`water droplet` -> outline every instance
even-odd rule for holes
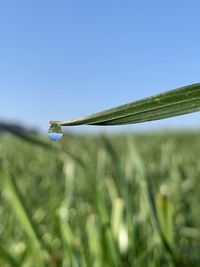
[[[48,131],[48,135],[50,139],[54,141],[58,141],[60,138],[61,140],[61,138],[63,134],[61,126],[56,124],[52,124],[52,126],[51,124]]]

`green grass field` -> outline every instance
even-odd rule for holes
[[[41,267],[47,266],[80,267],[148,267],[170,266],[191,267],[200,266],[200,132],[165,133],[124,135],[65,135],[60,142],[53,143],[44,138],[45,146],[34,141],[20,139],[11,135],[0,135],[0,266]]]

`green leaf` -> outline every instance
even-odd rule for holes
[[[141,122],[157,120],[190,113],[200,111],[200,83],[190,85],[186,86],[169,91],[150,97],[113,108],[84,117],[72,120],[66,121],[49,121],[50,124],[55,124],[63,126],[70,126],[86,124],[87,125],[117,125],[138,123]]]

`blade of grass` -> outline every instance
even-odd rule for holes
[[[45,249],[45,245],[43,244],[42,243],[36,228],[29,213],[24,204],[23,198],[20,192],[19,191],[17,186],[14,180],[11,176],[11,175],[7,174],[5,180],[5,187],[7,191],[8,195],[8,198],[17,216],[19,221],[20,221],[23,228],[25,232],[31,241],[32,253],[36,263],[37,263],[37,266],[44,267],[44,265],[42,253],[42,249],[46,250]]]
[[[96,217],[95,214],[92,214],[87,217],[86,226],[87,235],[89,251],[90,251],[90,256],[92,257],[93,265],[94,267],[98,267],[102,266],[102,253],[101,242],[101,238],[99,228],[97,215]]]
[[[161,188],[160,192],[157,194],[156,199],[156,206],[161,229],[162,232],[165,237],[165,238],[172,248],[174,244],[173,243],[173,202],[169,192],[168,191],[164,192],[165,191]]]
[[[131,157],[135,165],[140,176],[140,178],[139,182],[141,186],[142,190],[143,195],[144,193],[144,200],[147,201],[151,215],[151,218],[153,226],[155,230],[158,234],[165,250],[170,256],[173,263],[175,267],[180,267],[179,262],[178,262],[174,253],[173,249],[163,233],[161,227],[159,220],[158,215],[157,209],[154,197],[153,187],[152,182],[152,178],[139,153],[137,150],[136,146],[133,141],[133,140],[128,139],[129,146],[130,152]]]
[[[133,102],[100,112],[84,117],[72,120],[66,121],[49,121],[50,124],[56,124],[62,126],[71,126],[84,124],[89,125],[112,125],[129,124],[162,119],[179,115],[200,111],[200,83],[194,84],[182,87],[163,93],[137,101]]]

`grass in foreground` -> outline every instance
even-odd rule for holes
[[[200,195],[199,172],[200,144],[198,132],[187,133],[105,136],[82,136],[66,135],[57,147],[35,145],[10,136],[0,136],[0,143],[1,192],[0,219],[0,266],[18,266],[22,267],[43,266],[64,266],[68,267],[89,266],[101,267],[156,266],[200,266],[200,233],[199,229],[200,221],[199,211]]]

